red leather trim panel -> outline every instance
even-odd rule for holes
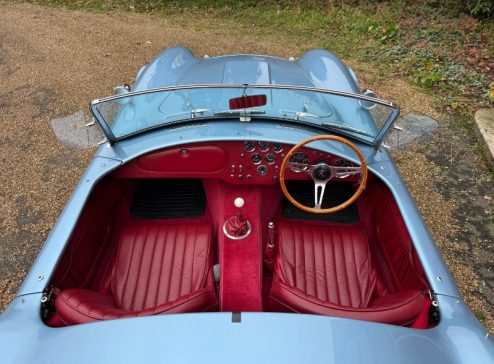
[[[171,149],[153,153],[141,157],[137,159],[137,163],[143,170],[159,172],[215,172],[225,167],[228,157],[226,151],[219,146],[209,145],[199,145],[195,146],[189,146],[182,148]]]
[[[393,283],[397,290],[402,290],[419,289],[424,291],[428,286],[425,275],[413,247],[411,239],[397,205],[388,189],[384,185],[376,183],[369,187],[367,193],[371,205],[374,209],[374,215],[373,224],[375,227],[376,240],[380,245],[382,253],[386,261]]]

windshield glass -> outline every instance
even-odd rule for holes
[[[155,128],[192,120],[205,119],[238,118],[239,121],[254,121],[258,119],[279,119],[313,125],[349,136],[368,144],[375,144],[381,141],[385,134],[399,114],[398,108],[384,101],[363,96],[316,89],[285,86],[236,85],[204,86],[185,86],[131,93],[93,101],[91,109],[110,142],[115,141]],[[231,110],[229,106],[230,99],[241,97],[246,95],[266,95],[265,104],[248,108]]]

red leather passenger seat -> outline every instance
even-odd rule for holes
[[[404,325],[412,323],[417,317],[422,309],[425,297],[420,290],[412,290],[379,296],[377,292],[377,275],[372,261],[366,231],[359,225],[326,225],[303,222],[288,223],[283,221],[279,226],[277,252],[274,268],[273,284],[270,294],[271,310],[318,314]]]
[[[148,223],[124,228],[121,235],[108,289],[104,292],[96,292],[83,289],[69,289],[62,292],[55,301],[56,310],[62,321],[69,325],[109,319],[171,313],[196,312],[214,310],[218,304],[214,289],[212,266],[212,228],[207,224],[201,223],[179,224],[159,224]]]

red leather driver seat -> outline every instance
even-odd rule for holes
[[[318,314],[402,325],[413,323],[423,307],[425,296],[420,290],[412,290],[383,295],[377,293],[377,276],[371,257],[366,233],[360,225],[333,225],[329,226],[315,223],[299,222],[292,223],[282,222],[279,226],[277,244],[277,252],[275,260],[273,283],[270,294],[270,310],[275,311],[283,311]]]
[[[96,292],[78,288],[65,290],[56,298],[55,305],[59,317],[65,324],[70,325],[109,319],[171,313],[196,312],[215,310],[218,304],[214,288],[212,268],[212,230],[209,224],[199,223],[177,224],[156,224],[148,223],[125,227],[122,231],[108,289],[102,292]]]

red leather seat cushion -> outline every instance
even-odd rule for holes
[[[214,291],[212,269],[212,230],[208,224],[167,225],[148,223],[124,228],[121,234],[118,251],[111,279],[111,291],[106,293],[89,291],[84,289],[70,289],[62,292],[56,299],[56,309],[62,320],[68,324],[74,324],[107,319],[168,313],[193,312],[211,310],[217,306],[217,299]]]
[[[295,224],[283,222],[279,225],[278,234],[277,254],[275,263],[273,285],[270,294],[272,309],[279,310],[320,314],[398,324],[407,324],[413,322],[422,308],[424,297],[420,290],[406,291],[376,298],[377,275],[372,262],[366,233],[360,225],[333,225],[329,226],[320,224],[300,223]]]

